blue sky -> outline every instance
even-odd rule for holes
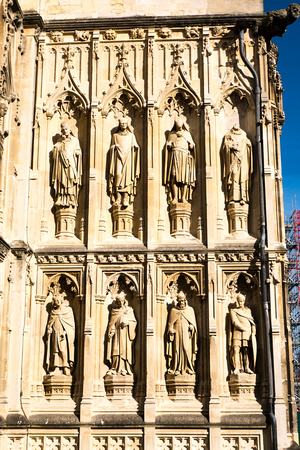
[[[278,45],[280,54],[277,68],[282,77],[283,91],[283,106],[286,117],[286,122],[282,128],[281,143],[282,168],[283,180],[285,214],[288,215],[292,212],[292,201],[295,210],[295,195],[296,197],[296,207],[300,210],[300,107],[300,90],[299,86],[300,72],[300,51],[299,47],[300,35],[300,17],[298,20],[288,27],[286,32],[283,37],[271,39]],[[265,12],[285,8],[292,2],[287,2],[280,0],[264,0],[264,8]]]

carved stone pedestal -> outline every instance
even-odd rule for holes
[[[189,237],[190,235],[190,228],[191,208],[191,204],[187,203],[176,203],[170,205],[171,230],[171,235],[176,238]]]
[[[105,385],[107,396],[109,400],[117,402],[132,398],[132,392],[134,381],[133,375],[113,375],[107,374],[104,378]]]
[[[132,237],[133,217],[134,213],[132,204],[126,207],[114,204],[112,208],[113,228],[113,237],[118,238],[125,238]]]
[[[194,400],[195,396],[194,390],[195,391],[196,378],[195,374],[193,375],[186,374],[182,375],[166,374],[166,384],[169,396],[169,398],[175,402],[180,402]]]
[[[238,202],[231,202],[228,206],[229,228],[229,232],[236,235],[237,237],[241,236],[242,237],[248,235],[248,222],[249,206],[246,202],[243,206]]]
[[[240,374],[231,374],[229,377],[229,387],[232,399],[241,401],[246,402],[256,400],[254,392],[256,384],[257,378],[257,374],[238,373]]]
[[[62,403],[60,402],[70,401],[73,405],[73,401],[71,398],[72,376],[62,375],[45,375],[43,381],[45,392],[46,399],[52,403],[53,402]]]
[[[77,207],[61,207],[57,206],[55,211],[56,225],[56,232],[55,237],[58,239],[66,239],[75,237],[75,224],[77,211]]]

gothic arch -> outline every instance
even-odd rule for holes
[[[65,272],[60,272],[53,275],[48,279],[46,284],[45,285],[45,295],[47,295],[49,291],[51,284],[60,280],[63,276],[66,280],[67,285],[70,287],[70,291],[74,292],[74,295],[79,295],[80,291],[79,285],[78,281],[75,276]]]
[[[233,273],[228,276],[225,282],[224,289],[225,294],[229,294],[233,292],[238,290],[239,292],[244,291],[242,290],[252,292],[258,290],[259,285],[256,276],[245,271],[238,271]]]
[[[166,277],[163,288],[163,292],[166,296],[166,294],[170,293],[174,295],[182,289],[191,291],[198,295],[200,294],[200,286],[198,281],[195,275],[191,275],[190,273],[186,272],[176,272]]]
[[[139,287],[136,279],[131,275],[127,273],[122,272],[118,272],[113,274],[108,277],[105,283],[104,289],[105,293],[106,294],[110,293],[112,298],[114,298],[117,293],[121,290],[123,290],[124,284],[126,285],[127,291],[131,291],[134,295],[134,293],[139,293]]]

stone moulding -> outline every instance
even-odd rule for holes
[[[85,255],[76,255],[72,254],[68,255],[58,254],[53,254],[51,255],[37,255],[36,257],[38,265],[39,264],[82,264],[84,263],[86,258]]]
[[[10,247],[8,243],[1,237],[0,238],[0,262],[3,262],[10,249]]]

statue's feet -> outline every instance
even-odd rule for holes
[[[66,376],[70,376],[71,375],[70,370],[68,367],[64,367],[63,371]]]
[[[234,374],[238,375],[240,372],[240,370],[239,369],[235,369],[233,373]]]
[[[168,369],[168,372],[167,373],[171,375],[175,374],[174,373],[174,370]]]
[[[122,205],[126,207],[130,206],[129,205],[129,204],[128,200],[123,200]]]
[[[249,368],[245,368],[245,373],[249,374],[253,374],[254,372]]]
[[[174,373],[175,377],[176,376],[180,374],[180,372],[176,370]]]
[[[188,368],[186,371],[188,374],[193,375],[195,372],[193,370]]]
[[[178,202],[178,198],[174,198],[171,202],[172,205],[176,205]]]
[[[123,376],[126,376],[127,374],[126,370],[122,369],[124,370],[121,370],[120,374]]]
[[[108,371],[107,374],[108,375],[116,375],[116,371],[112,369]]]

